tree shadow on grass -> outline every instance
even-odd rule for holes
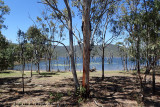
[[[33,74],[38,78],[51,77],[54,75],[58,75],[56,76],[61,75],[56,72],[42,72],[39,74]]]
[[[34,98],[34,97],[43,95],[45,91],[39,90],[25,91],[23,95],[23,92],[21,91],[12,90],[12,92],[13,94],[17,94],[18,95],[10,95],[9,97],[4,99],[0,99],[0,105],[1,107],[6,106],[6,104],[9,106],[14,105],[15,102],[18,103],[23,103],[23,101],[21,102],[17,102],[15,101],[19,99],[20,99],[25,96],[30,96]]]
[[[12,84],[20,79],[22,77],[8,77],[6,78],[0,78],[0,85],[8,84]]]
[[[99,103],[100,103],[106,106],[117,106],[123,103],[118,102],[117,99],[121,99],[123,99],[121,100],[128,99],[129,92],[128,94],[124,94],[124,89],[122,88],[126,88],[126,90],[132,90],[132,87],[126,87],[129,85],[127,84],[132,85],[132,81],[129,77],[125,77],[121,76],[122,77],[116,76],[112,76],[114,77],[106,77],[103,82],[102,79],[99,77],[92,77],[90,80],[90,98],[89,102],[93,102],[95,98]],[[71,78],[67,78],[69,79],[63,79],[64,82],[58,83],[56,84],[57,88],[67,87],[68,86],[73,87],[73,79]],[[71,96],[68,96],[68,100],[65,100],[65,102],[70,102],[72,104],[73,102],[78,104],[77,101],[80,100],[75,97],[76,101],[71,101],[73,100]],[[80,78],[80,83],[82,82],[82,78]],[[131,78],[134,79],[136,78]],[[118,95],[113,95],[116,94]]]
[[[146,106],[151,107],[151,106],[154,107],[160,107],[160,102],[159,101],[155,101],[147,99],[144,101],[145,106],[148,107]]]
[[[123,94],[125,86],[131,83],[131,82],[130,78],[115,76],[111,76],[113,77],[105,77],[103,81],[102,80],[100,77],[92,77],[91,82],[92,83],[90,83],[92,87],[91,90],[92,93],[96,93],[91,95],[92,98],[96,98],[100,103],[105,104],[112,104],[112,106],[115,106],[121,104],[121,103],[116,100],[119,99],[127,99],[126,95],[124,94]],[[132,88],[127,88],[130,89]],[[125,83],[124,81],[125,79]]]
[[[59,92],[55,91],[51,91],[47,93],[49,95],[47,97],[43,98],[40,99],[44,102],[48,102],[56,105],[60,104],[61,105],[70,105],[71,106],[78,105],[77,98],[72,94],[75,92],[67,90],[66,90],[64,91],[59,91],[61,92],[57,91]]]
[[[95,100],[99,103],[103,104],[105,106],[116,106],[120,105],[127,106],[136,106],[135,103],[131,103],[127,105],[128,104],[124,101],[137,101],[137,98],[139,94],[138,91],[134,91],[134,89],[139,89],[139,84],[136,80],[136,77],[118,76],[113,76],[109,77],[105,77],[103,81],[102,82],[101,77],[92,77],[90,80],[90,97],[89,102],[93,102]],[[25,94],[30,97],[32,98],[39,97],[41,96],[40,100],[42,103],[46,102],[50,102],[56,105],[60,104],[61,105],[65,104],[69,106],[75,106],[80,105],[78,102],[78,101],[80,97],[76,97],[74,94],[74,85],[73,78],[66,78],[68,79],[63,79],[59,82],[53,83],[54,84],[49,84],[49,89],[45,88],[40,89],[36,90],[32,90],[33,89],[38,86],[34,85],[31,87],[30,85],[25,88],[32,88],[32,89],[28,91],[25,91]],[[6,99],[0,100],[2,102],[8,101],[13,102],[17,100],[17,99],[21,99],[21,97],[23,97],[20,91],[12,90],[16,92],[14,93],[20,93],[16,96],[10,96],[10,97]],[[160,104],[159,102],[155,100],[151,100],[146,98],[144,102],[144,105],[147,106],[159,106]],[[156,88],[157,92],[156,91],[155,96],[159,97],[160,95],[160,84],[156,84]],[[147,97],[151,96],[151,95],[150,89],[145,95]],[[47,84],[42,84],[41,87],[47,87]],[[82,78],[81,77],[80,80],[80,84],[82,80]],[[54,90],[51,89],[54,88]]]
[[[0,71],[0,75],[2,73],[6,74],[13,73],[13,71]]]
[[[10,106],[14,104],[13,101],[17,101],[16,100],[21,98],[23,96],[21,95],[17,96],[11,97],[1,100],[0,101],[0,107],[12,107]]]
[[[41,72],[40,75],[43,75],[45,76],[48,75],[46,76],[51,75],[60,75],[56,73],[58,72]]]
[[[157,98],[155,97],[159,98],[159,100],[145,99],[144,102],[145,106],[149,106],[160,107],[160,83],[157,83],[155,89],[155,93],[153,96],[152,91],[152,87],[150,86],[151,87],[146,87],[145,92],[146,93],[145,96],[149,98],[152,97]]]
[[[73,105],[77,105],[77,102],[76,97],[72,96],[74,92],[74,90],[62,89],[64,87],[73,87],[73,84],[69,84],[66,82],[67,83],[59,82],[54,85],[53,83],[53,87],[50,83],[49,88],[48,88],[46,84],[39,85],[35,85],[29,84],[25,86],[25,92],[26,93],[22,94],[22,89],[20,92],[19,89],[22,88],[20,83],[19,87],[13,84],[6,86],[9,87],[9,91],[7,97],[2,99],[0,99],[0,106],[2,107],[6,105],[8,103],[9,105],[7,106],[10,106],[14,104],[17,100],[20,101],[17,99],[24,99],[23,97],[25,96],[29,98],[40,98],[40,102],[37,103],[43,103],[47,101],[48,102],[52,101],[52,103],[56,104],[54,105],[59,104],[67,104],[72,106]],[[37,87],[39,87],[39,89],[37,90],[33,90]],[[5,92],[0,93],[3,94],[5,94]],[[68,79],[71,80],[72,82],[72,79]],[[54,90],[51,89],[54,88]],[[60,102],[63,101],[63,103]],[[53,96],[50,95],[52,94]],[[36,103],[38,102],[33,102]],[[18,101],[17,103],[19,103]],[[23,104],[23,101],[22,102]]]
[[[92,94],[91,96],[92,98],[96,98],[100,103],[105,104],[109,104],[107,103],[114,104],[122,104],[124,106],[131,106],[129,105],[123,104],[123,102],[118,102],[120,99],[125,101],[137,101],[135,102],[140,103],[140,95],[141,95],[138,90],[140,90],[140,88],[139,84],[136,80],[136,77],[120,76],[113,76],[111,77],[105,77],[104,81],[102,81],[100,77],[92,77],[91,81],[90,79],[91,88],[91,92],[95,94]],[[144,101],[144,105],[147,106],[147,105],[154,106],[160,105],[160,102],[155,100],[148,100],[149,96],[151,96],[151,90],[150,90],[146,92],[145,91],[146,100]],[[160,86],[159,84],[156,84],[157,93],[156,91],[155,96],[156,96],[160,97],[160,92],[158,91]],[[135,105],[134,105],[132,106],[137,106]]]

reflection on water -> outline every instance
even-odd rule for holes
[[[51,63],[51,68],[52,72],[54,70],[59,70],[57,69],[64,71],[64,70],[68,70],[70,69],[70,65],[68,59],[64,57],[60,57],[56,60],[52,60]],[[105,58],[105,61],[104,68],[106,71],[113,70],[123,70],[123,67],[121,58],[113,58],[112,60],[112,64],[109,60],[108,62],[108,58]],[[91,58],[90,64],[90,68],[97,68],[95,69],[100,70],[102,69],[101,58],[99,57],[93,57],[95,58]],[[81,58],[76,58],[76,68],[77,70],[81,70],[82,72],[83,68],[83,59]],[[41,61],[40,62],[40,70],[48,70],[48,61],[43,60]],[[132,64],[129,60],[128,62],[128,69],[134,68],[133,63]],[[29,64],[26,64],[25,69],[26,70],[30,70],[31,68],[31,63],[27,63]],[[21,70],[22,68],[22,66],[20,65],[18,65],[14,67],[14,70]],[[32,69],[35,70],[37,70],[37,67],[34,63]]]

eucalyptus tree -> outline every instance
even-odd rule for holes
[[[149,72],[152,68],[153,69],[152,76],[152,82],[153,92],[154,94],[155,86],[155,67],[156,63],[159,58],[159,39],[160,17],[159,8],[160,10],[160,1],[156,0],[152,1],[148,0],[143,0],[142,2],[141,0],[141,5],[137,7],[139,12],[135,14],[133,14],[129,15],[133,17],[133,22],[130,23],[134,24],[134,31],[131,32],[133,32],[139,33],[136,35],[140,35],[135,39],[140,41],[139,44],[139,50],[137,46],[136,47],[137,49],[136,56],[139,56],[139,60],[146,59],[147,65],[145,75],[145,79],[146,77],[146,76]],[[136,45],[138,42],[137,40]],[[133,40],[135,40],[134,38]],[[142,51],[143,49],[143,53]],[[145,85],[144,83],[143,85]],[[137,18],[134,18],[135,17]],[[139,30],[136,30],[137,29]]]
[[[7,61],[8,59],[7,63],[8,61],[8,68],[13,69],[14,65],[15,65],[15,61],[17,61],[16,56],[15,56],[17,52],[16,49],[17,49],[17,45],[12,43],[13,42],[8,41],[8,44],[9,42],[7,49],[6,47],[6,52],[5,56],[7,56]]]
[[[141,2],[140,0],[125,0],[122,2],[121,11],[118,13],[120,14],[119,17],[120,15],[119,22],[119,26],[123,27],[125,31],[126,31],[128,36],[131,37],[135,44],[136,53],[134,57],[136,58],[136,67],[138,75],[138,77],[140,85],[140,92],[142,95],[141,99],[144,100],[144,89],[143,91],[144,86],[142,80],[142,78],[140,72],[140,46],[142,45],[140,45],[142,41],[141,36],[141,32],[143,28],[142,27],[142,19],[141,12],[140,8],[142,7]]]
[[[159,59],[159,55],[156,54],[159,53],[159,38],[158,34],[159,30],[159,21],[160,17],[159,12],[160,2],[157,0],[152,1],[148,0],[142,0],[144,1],[138,0],[126,0],[126,4],[122,7],[121,21],[120,19],[121,24],[128,33],[130,37],[131,37],[133,41],[132,45],[135,44],[136,53],[134,57],[136,58],[137,70],[137,74],[138,72],[141,88],[142,95],[143,93],[144,84],[142,82],[142,78],[140,75],[140,59],[142,59],[143,58],[141,50],[141,48],[144,48],[144,46],[143,46],[145,43],[146,49],[147,69],[150,70],[152,67],[153,71],[153,90],[155,90],[155,71],[153,65],[155,65],[155,62]],[[156,56],[158,57],[155,57]]]
[[[75,0],[74,5],[77,6],[80,11],[82,15],[82,25],[83,41],[83,70],[82,85],[84,89],[85,87],[85,92],[82,94],[84,94],[83,96],[87,98],[88,96],[89,98],[89,79],[90,63],[90,53],[91,49],[90,45],[91,33],[91,6],[92,0],[78,0],[80,1],[76,1]]]
[[[95,35],[97,35],[97,39],[96,39],[98,46],[100,42],[100,47],[99,47],[102,52],[98,53],[101,57],[102,61],[102,80],[104,80],[104,64],[105,52],[105,48],[110,44],[111,44],[114,39],[118,36],[117,34],[113,32],[113,33],[112,37],[108,39],[106,38],[107,34],[107,31],[112,31],[113,27],[111,23],[112,23],[113,19],[116,17],[116,13],[118,9],[117,10],[118,6],[119,2],[120,4],[120,0],[116,1],[118,0],[108,0],[99,4],[103,4],[105,6],[101,6],[99,11],[97,12],[102,14],[98,15],[97,15],[96,11],[95,14],[96,12],[96,16],[93,16],[93,22],[95,26],[98,26],[98,27],[95,32],[96,32]],[[94,15],[94,9],[95,8],[97,7],[95,7],[94,6],[92,14],[93,13]],[[97,24],[98,22],[98,25]]]
[[[48,67],[49,65],[48,70],[50,73],[51,71],[51,60],[53,56],[54,50],[58,44],[56,44],[53,42],[52,41],[55,41],[58,37],[56,35],[58,32],[56,22],[53,22],[52,16],[49,15],[47,9],[45,10],[47,11],[43,11],[42,14],[42,18],[38,17],[37,18],[37,22],[41,25],[40,30],[41,28],[41,33],[44,35],[46,35],[45,51],[46,59],[48,59]],[[60,25],[59,28],[60,26],[60,38],[61,40],[63,33],[62,35],[63,31],[63,26]],[[48,41],[49,39],[50,41]]]
[[[6,53],[6,49],[8,48],[9,43],[5,37],[1,34],[0,35],[0,71],[1,71],[8,68],[9,64],[7,58],[8,57]]]
[[[8,68],[9,66],[9,61],[8,61],[10,57],[8,56],[10,51],[8,50],[9,48],[8,49],[9,44],[8,40],[2,35],[1,30],[3,28],[7,28],[7,26],[3,24],[5,19],[4,16],[7,14],[9,14],[10,9],[6,4],[5,6],[5,2],[2,0],[0,0],[0,64],[1,62],[0,66],[0,70],[3,70]]]
[[[146,44],[146,49],[147,67],[146,74],[149,73],[150,69],[153,69],[152,76],[152,87],[153,95],[155,92],[155,69],[157,60],[159,60],[160,58],[160,47],[159,43],[160,35],[159,37],[160,31],[160,1],[158,0],[151,1],[147,0],[143,0],[143,11],[141,12],[143,12],[142,16],[143,14],[142,20],[143,18],[143,34],[144,34],[143,38]]]
[[[90,62],[90,46],[91,30],[91,25],[90,18],[91,4],[92,0],[83,0],[82,5],[82,23],[83,29],[82,27],[83,37],[83,74],[82,85],[86,90],[84,94],[84,97],[89,97],[89,78]]]
[[[89,1],[81,0],[73,0],[73,5],[77,7],[79,11],[80,15],[82,18],[82,24],[83,42],[83,76],[82,85],[86,90],[85,97],[88,97],[89,95],[89,78],[90,60],[90,53],[92,49],[94,46],[94,38],[95,36],[100,23],[105,21],[102,21],[106,15],[110,11],[114,8],[111,9],[111,8],[113,6],[109,5],[116,1],[112,0],[103,1],[99,0],[87,0]]]
[[[132,38],[136,43],[136,56],[135,56],[136,58],[137,72],[140,73],[140,41],[141,43],[140,34],[140,30],[141,24],[140,26],[141,20],[141,19],[139,7],[141,6],[140,4],[140,0],[126,0],[126,4],[123,5],[121,9],[122,9],[122,20],[119,21],[124,23],[123,24],[123,25],[125,29],[128,33],[131,38],[132,36]]]
[[[10,9],[6,4],[5,6],[5,2],[2,0],[0,0],[0,29],[5,28],[7,28],[7,26],[3,24],[5,19],[4,16],[4,15],[9,14]]]
[[[151,68],[149,67],[152,62],[152,55],[151,55],[153,52],[153,47],[158,46],[156,43],[158,39],[159,25],[160,27],[159,22],[160,19],[158,18],[160,17],[159,12],[160,2],[157,0],[151,1],[147,0],[143,0],[142,11],[142,24],[143,28],[142,33],[142,39],[143,39],[146,51],[146,52],[147,68]]]
[[[75,87],[75,91],[77,91],[78,88],[79,90],[79,84],[76,71],[74,57],[73,39],[73,38],[72,18],[73,14],[68,0],[64,0],[63,3],[65,4],[65,8],[63,8],[63,10],[60,9],[58,3],[60,3],[56,0],[51,1],[49,0],[42,0],[43,3],[48,5],[53,11],[53,14],[52,14],[55,18],[59,19],[60,22],[68,29],[69,33],[69,39],[70,49],[69,53],[71,61],[71,69],[73,76],[74,83]]]
[[[16,53],[16,51],[17,45],[14,44],[9,41],[5,38],[6,37],[1,34],[0,35],[0,71],[10,68],[11,70],[14,66],[14,62],[17,61],[16,56],[17,51]]]
[[[33,69],[32,71],[34,59],[34,55],[33,51],[34,53],[34,48],[32,44],[28,43],[26,45],[26,51],[24,53],[26,60],[26,61],[29,65],[29,61],[31,64],[30,63],[31,69],[31,78],[33,74],[32,73]]]
[[[20,59],[21,57],[20,61],[22,65],[22,80],[23,94],[24,92],[24,76],[25,62],[26,59],[25,58],[24,52],[25,54],[26,48],[27,38],[25,33],[23,31],[19,30],[18,31],[17,36],[18,34],[18,39],[20,50]]]
[[[81,15],[82,15],[82,23],[83,41],[83,80],[82,84],[85,89],[86,87],[86,91],[88,94],[89,90],[89,73],[90,57],[90,53],[91,49],[90,44],[90,39],[91,39],[91,43],[93,46],[93,38],[94,36],[92,36],[92,39],[91,38],[91,20],[89,20],[93,18],[90,17],[94,17],[95,13],[96,13],[97,16],[98,17],[93,20],[97,21],[97,25],[100,22],[99,20],[103,15],[105,11],[104,10],[102,7],[105,7],[106,2],[99,1],[93,0],[93,3],[92,0],[88,1],[83,1],[81,0],[77,1],[73,0],[72,2],[73,6],[77,6]],[[68,0],[64,0],[65,5],[66,7],[65,11],[59,9],[58,4],[57,6],[58,2],[56,1],[52,1],[44,0],[46,1],[42,3],[48,4],[54,11],[54,13],[57,17],[65,26],[69,31],[70,39],[70,46],[71,64],[71,68],[74,68],[72,71],[75,69],[75,65],[74,63],[73,65],[74,60],[73,41],[73,33],[77,40],[77,37],[73,31],[72,24],[72,16],[73,16],[70,5],[69,4]],[[91,7],[91,3],[95,4],[97,4],[92,6],[93,8],[93,13],[91,16],[90,11]],[[93,35],[94,35],[97,27],[99,27],[96,26],[94,31],[92,35]],[[75,71],[74,76],[74,78],[77,78],[76,73]],[[73,79],[77,81],[76,83],[78,83],[78,79]],[[100,7],[98,8],[97,7],[97,12],[96,10],[96,6]],[[78,44],[80,44],[80,42],[78,39]],[[79,84],[76,85],[79,87]],[[102,9],[104,11],[102,11],[100,10]],[[66,21],[67,23],[67,24],[65,23]],[[87,8],[87,12],[86,10]],[[101,5],[102,4],[104,5]]]
[[[8,43],[5,37],[1,34],[0,35],[0,71],[1,71],[7,68],[7,66],[5,65],[8,65],[4,63],[6,63],[4,55],[4,49],[6,49],[8,45]]]
[[[40,29],[36,28],[38,27],[32,26],[28,29],[28,30],[26,34],[27,36],[28,41],[32,44],[33,44],[34,52],[36,58],[34,59],[36,59],[35,62],[37,64],[38,70],[39,75],[40,73],[40,58],[42,57],[42,53],[44,52],[46,36],[42,34],[41,33]]]
[[[128,55],[129,51],[128,53],[129,48],[127,44],[126,45],[125,41],[121,42],[119,42],[116,44],[120,47],[118,47],[119,49],[119,53],[121,57],[123,66],[124,67],[124,71],[128,71],[127,63],[128,59]],[[126,37],[126,39],[127,39],[127,38]]]

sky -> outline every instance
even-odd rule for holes
[[[18,43],[17,40],[17,31],[20,29],[25,32],[26,32],[28,28],[34,24],[32,20],[28,17],[30,16],[35,22],[38,15],[40,17],[42,12],[45,8],[44,4],[40,3],[37,2],[41,0],[4,0],[6,5],[8,5],[10,9],[10,13],[11,14],[3,16],[6,18],[4,22],[4,24],[8,26],[8,29],[2,29],[2,34],[10,41],[12,41],[12,43]],[[73,28],[76,24],[77,25],[77,29],[78,27],[80,31],[81,26],[80,28],[82,22],[80,18],[76,15],[75,16],[77,17],[73,18]],[[65,30],[66,38],[66,40],[62,42],[67,45],[69,44],[68,34],[67,30]],[[60,5],[60,8],[64,8],[65,6],[62,2]],[[108,31],[108,34],[107,39],[111,37],[111,35]]]
[[[36,17],[41,15],[42,10],[43,12],[44,6],[41,4],[36,2],[39,0],[4,0],[6,5],[10,8],[10,13],[11,14],[4,16],[6,18],[4,22],[4,24],[8,26],[8,29],[2,29],[2,33],[7,39],[12,41],[13,43],[17,43],[17,31],[20,29],[25,32],[26,32],[29,27],[29,26],[33,25],[33,21],[29,18],[30,15],[33,20],[36,20]]]

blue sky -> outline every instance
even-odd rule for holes
[[[37,2],[41,0],[4,0],[6,5],[8,5],[10,9],[11,9],[10,14],[5,16],[6,20],[5,18],[4,24],[8,26],[8,29],[2,29],[2,34],[7,37],[6,38],[14,43],[17,43],[17,33],[18,29],[20,29],[25,32],[26,32],[28,28],[32,25],[33,25],[33,21],[28,17],[30,16],[35,22],[37,16],[41,16],[41,14],[44,9],[44,5],[40,3]],[[73,28],[76,24],[78,29],[81,30],[81,22],[82,22],[80,18],[76,15],[78,13],[75,13],[76,17],[73,20]],[[66,38],[66,40],[64,42],[67,46],[69,41],[68,37],[68,33],[67,30],[65,30]],[[63,3],[61,3],[60,6],[60,8],[64,8],[65,7]],[[108,31],[107,36],[107,38],[110,38],[111,35]]]
[[[6,5],[8,5],[10,9],[11,9],[10,14],[5,16],[6,20],[5,18],[4,24],[8,26],[8,29],[4,29],[2,30],[2,34],[4,34],[9,41],[10,39],[13,43],[17,43],[16,38],[17,40],[17,33],[18,29],[20,29],[25,32],[29,27],[29,26],[33,25],[33,23],[29,17],[29,13],[31,17],[35,20],[36,20],[36,16],[40,16],[41,13],[44,7],[42,4],[36,2],[39,0],[4,0]]]

